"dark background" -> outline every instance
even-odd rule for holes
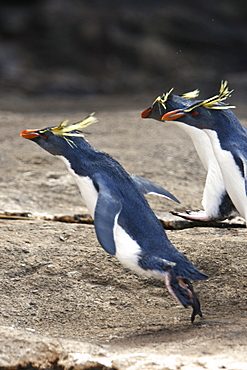
[[[0,94],[44,95],[51,94],[85,95],[90,94],[142,94],[147,92],[155,96],[175,86],[177,94],[199,87],[205,94],[216,94],[221,79],[228,80],[238,99],[244,100],[247,78],[247,0],[226,0],[222,1],[210,0],[185,1],[155,0],[44,0],[15,1],[8,0],[0,2]]]

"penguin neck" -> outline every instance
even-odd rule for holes
[[[212,130],[217,132],[217,135],[220,141],[223,142],[228,139],[231,138],[234,132],[245,132],[246,135],[246,128],[243,127],[240,123],[236,117],[232,112],[228,110],[228,111],[224,112],[220,112],[221,114],[219,118],[216,117],[215,123],[214,127],[210,128],[205,128],[206,131]]]
[[[69,163],[70,167],[74,172],[76,174],[80,176],[89,176],[92,168],[93,164],[100,159],[98,158],[101,157],[102,153],[94,148],[86,141],[79,138],[74,138],[73,140],[74,146],[69,146],[68,150],[64,154],[59,157],[66,162]]]

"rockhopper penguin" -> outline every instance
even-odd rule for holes
[[[203,165],[207,172],[207,174],[203,196],[202,203],[204,210],[197,211],[173,212],[172,213],[187,219],[204,221],[217,220],[222,220],[230,216],[236,210],[226,190],[221,171],[210,140],[207,134],[203,131],[193,126],[188,125],[178,118],[172,122],[175,124],[187,133],[193,142],[194,146]],[[170,91],[156,98],[151,107],[144,110],[141,114],[141,118],[152,118],[159,121],[162,121],[162,116],[171,111],[178,109],[185,109],[200,101],[195,99],[199,94],[199,89],[179,96],[172,93],[172,89]],[[223,82],[221,86],[221,97],[225,99],[231,92],[228,91],[226,82]]]
[[[232,107],[221,102],[226,99],[232,93],[228,89],[226,83],[222,83],[219,94],[208,99],[195,102],[188,107],[167,112],[162,116],[162,120],[167,121],[181,121],[189,127],[195,127],[205,133],[208,137],[212,146],[216,160],[220,169],[226,190],[235,207],[242,217],[247,221],[247,128],[242,126],[231,110]]]
[[[82,121],[68,126],[66,121],[56,127],[50,127],[39,130],[25,130],[21,133],[22,137],[33,141],[50,153],[61,158],[75,178],[87,207],[94,220],[95,231],[100,244],[110,255],[115,255],[123,265],[138,274],[163,280],[169,292],[176,299],[185,307],[192,306],[193,310],[191,317],[192,323],[197,314],[201,316],[200,304],[189,279],[198,280],[207,279],[206,275],[198,271],[182,253],[178,252],[167,237],[162,225],[149,206],[143,194],[149,192],[157,192],[157,185],[138,177],[131,177],[118,162],[108,155],[95,149],[83,137],[81,129],[96,121],[92,115]]]

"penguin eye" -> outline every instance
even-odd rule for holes
[[[193,111],[192,114],[195,118],[196,117],[200,114],[196,111]]]
[[[48,138],[46,134],[43,134],[43,137],[46,141],[47,139]]]

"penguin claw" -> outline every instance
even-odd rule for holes
[[[168,290],[171,295],[181,304],[186,308],[189,306],[191,306],[193,310],[191,316],[191,322],[193,323],[195,319],[196,315],[198,315],[202,318],[202,312],[201,312],[199,299],[194,291],[192,284],[188,279],[184,278],[178,278],[173,274],[171,270],[170,271],[166,273],[165,279],[165,283]]]
[[[196,315],[198,315],[201,317],[202,317],[202,313],[200,307],[200,303],[198,298],[196,294],[193,289],[192,283],[188,280],[186,279],[178,278],[179,284],[181,286],[186,290],[189,296],[192,303],[191,305],[193,309],[191,316],[191,322],[193,323],[195,319]]]
[[[185,212],[181,212],[171,211],[170,213],[177,216],[188,220],[201,221],[212,221],[212,219],[207,216],[205,211],[201,210],[191,211],[193,210],[186,210]]]

